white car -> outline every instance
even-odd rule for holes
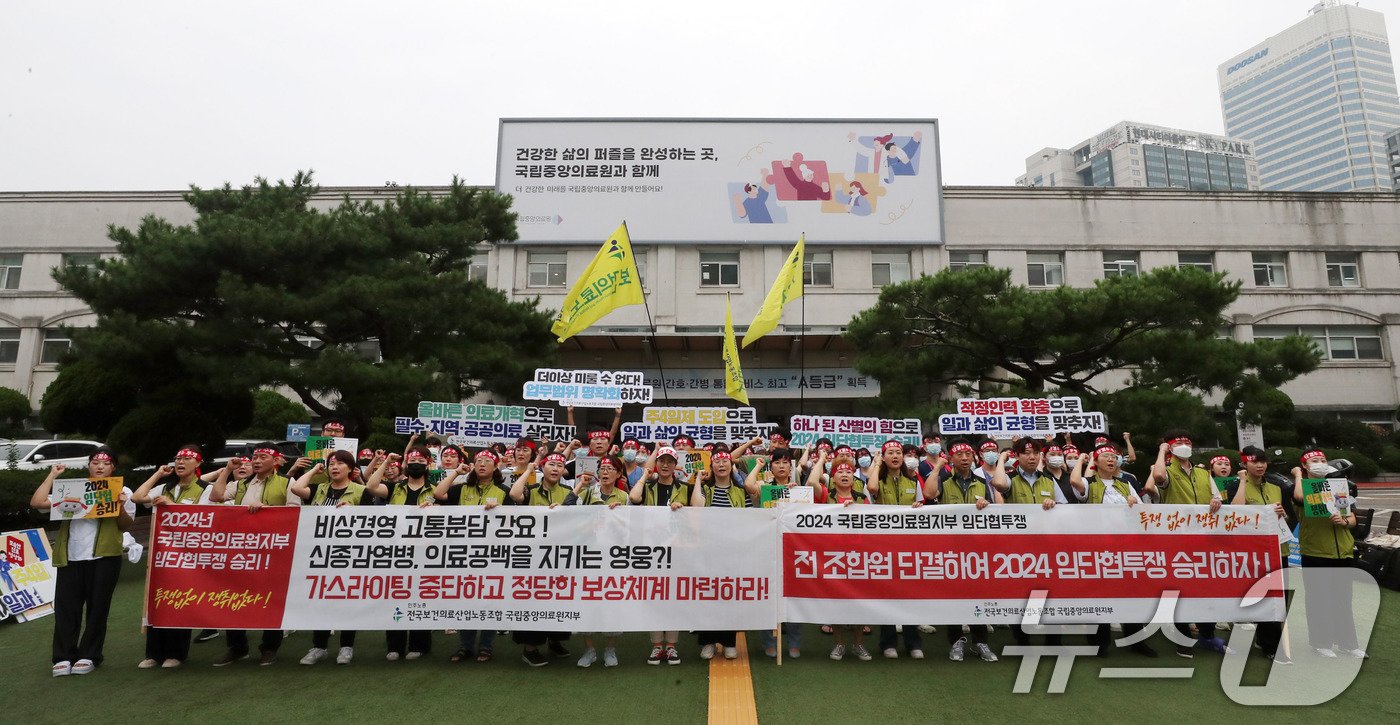
[[[55,464],[61,464],[70,469],[86,467],[90,454],[104,444],[96,441],[80,440],[23,439],[16,440],[0,439],[0,468],[9,468],[11,459],[16,460],[16,468],[23,470],[44,470]]]

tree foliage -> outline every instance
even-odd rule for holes
[[[1263,393],[1316,368],[1321,358],[1313,343],[1302,337],[1247,343],[1221,337],[1225,310],[1238,296],[1240,283],[1194,268],[1157,268],[1141,275],[1109,278],[1087,288],[1063,286],[1041,291],[1010,284],[1010,270],[986,268],[945,271],[884,288],[876,305],[854,316],[846,335],[858,350],[857,368],[881,380],[882,397],[889,401],[927,400],[949,385],[989,395],[1009,391],[1079,395],[1112,411],[1115,428],[1150,434],[1158,433],[1168,409],[1179,415],[1176,422],[1208,424],[1201,398],[1216,393],[1233,393],[1242,401],[1263,408],[1274,397]],[[1147,427],[1120,425],[1139,418]]]
[[[21,437],[24,432],[24,422],[32,412],[28,397],[16,390],[0,386],[0,437]]]
[[[278,440],[285,437],[288,424],[310,423],[310,413],[306,407],[273,390],[263,389],[254,393],[254,404],[251,424],[239,434],[240,438]]]
[[[135,423],[179,421],[181,413],[141,409],[174,405],[190,421],[210,414],[180,397],[193,394],[242,408],[213,423],[211,444],[252,423],[253,390],[276,387],[290,389],[315,415],[345,419],[352,435],[367,432],[370,417],[402,414],[422,399],[460,399],[483,389],[513,396],[536,367],[548,366],[558,350],[549,331],[551,315],[534,301],[510,302],[501,292],[470,278],[469,266],[478,242],[516,239],[509,198],[454,182],[446,192],[436,195],[407,187],[384,203],[345,201],[327,211],[312,205],[318,190],[307,172],[286,183],[261,180],[243,188],[193,189],[184,196],[198,216],[187,226],[148,216],[136,229],[110,228],[120,256],[93,267],[56,269],[55,277],[99,315],[96,327],[74,330],[73,354],[45,398],[44,420],[49,429],[102,435],[135,430]]]

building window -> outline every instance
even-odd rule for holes
[[[483,285],[487,283],[488,262],[485,258],[481,258],[474,256],[470,262],[468,270],[470,280],[481,282]]]
[[[1279,339],[1292,335],[1301,335],[1312,339],[1326,360],[1383,360],[1380,331],[1379,326],[1298,326],[1254,325],[1254,340],[1269,339]]]
[[[19,285],[23,262],[23,254],[0,254],[0,289],[18,289]]]
[[[62,262],[65,267],[82,267],[91,268],[96,266],[96,264],[100,259],[100,255],[96,253],[75,253],[62,255]]]
[[[1027,272],[1029,285],[1033,287],[1044,287],[1064,285],[1063,264],[1062,256],[1058,253],[1027,253]]]
[[[874,286],[879,287],[906,282],[911,279],[910,261],[908,253],[872,253],[872,282]]]
[[[1285,253],[1263,252],[1254,252],[1252,256],[1253,260],[1253,270],[1256,287],[1288,287],[1288,280]]]
[[[527,257],[528,287],[562,287],[566,285],[567,262],[567,254],[562,252],[529,252]]]
[[[45,364],[58,364],[71,347],[71,339],[67,330],[61,329],[46,329],[43,336],[40,363]]]
[[[803,285],[808,286],[820,286],[827,287],[832,286],[832,252],[806,252],[803,264]]]
[[[646,280],[648,254],[647,250],[639,250],[634,247],[633,252],[634,260],[638,275],[638,281],[645,290],[646,287]]]
[[[1122,251],[1104,251],[1103,258],[1104,278],[1137,276],[1139,267],[1138,253]]]
[[[20,334],[20,330],[11,328],[12,329],[0,329],[0,364],[7,364],[12,365],[17,363]]]
[[[1201,269],[1209,273],[1214,273],[1214,252],[1178,252],[1178,268],[1185,268],[1192,267]]]
[[[1359,287],[1359,259],[1356,253],[1336,253],[1330,252],[1325,254],[1326,271],[1329,287]]]
[[[949,251],[949,268],[955,270],[977,267],[983,267],[987,266],[987,262],[986,253],[979,251]]]
[[[700,257],[701,286],[737,286],[739,281],[739,274],[740,254],[736,252],[701,252]]]

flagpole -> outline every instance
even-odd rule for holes
[[[648,322],[653,348],[653,352],[656,357],[657,365],[661,380],[661,384],[664,401],[669,404],[669,397],[664,368],[661,359],[661,352],[656,341],[656,329],[649,308],[645,286],[643,284],[643,300]],[[621,225],[627,232],[629,243],[631,239],[625,219]],[[633,258],[633,266],[636,266],[634,253]]]
[[[799,333],[800,380],[799,382],[800,398],[800,410],[801,414],[805,415],[805,335],[806,330],[805,313],[805,306],[806,294],[804,288],[801,300],[801,323]]]

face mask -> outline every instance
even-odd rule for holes
[[[913,469],[917,467],[918,463],[918,459],[914,457],[904,457],[904,466],[909,469]]]
[[[941,444],[930,444],[926,450],[928,455],[935,457],[939,455],[942,451]]]
[[[1192,456],[1193,450],[1191,446],[1187,445],[1177,445],[1172,448],[1171,451],[1173,455],[1184,459],[1188,459]]]
[[[1315,478],[1323,478],[1330,472],[1331,467],[1325,463],[1314,463],[1308,465],[1308,470],[1311,476]]]
[[[425,477],[428,470],[427,464],[419,462],[408,463],[404,470],[410,478],[421,478]]]
[[[1053,467],[1059,467],[1063,466],[1065,460],[1063,456],[1050,456],[1047,460],[1048,464]]]
[[[982,460],[988,465],[992,465],[997,463],[1000,457],[999,452],[991,451],[987,451],[982,454]]]
[[[628,463],[631,463],[635,461],[638,452],[634,449],[625,449],[623,452],[623,460]]]
[[[829,474],[833,465],[829,462],[828,462],[824,464],[824,466],[825,472]]]
[[[863,469],[868,468],[872,461],[871,457],[867,456],[860,456],[857,461],[858,465]]]

